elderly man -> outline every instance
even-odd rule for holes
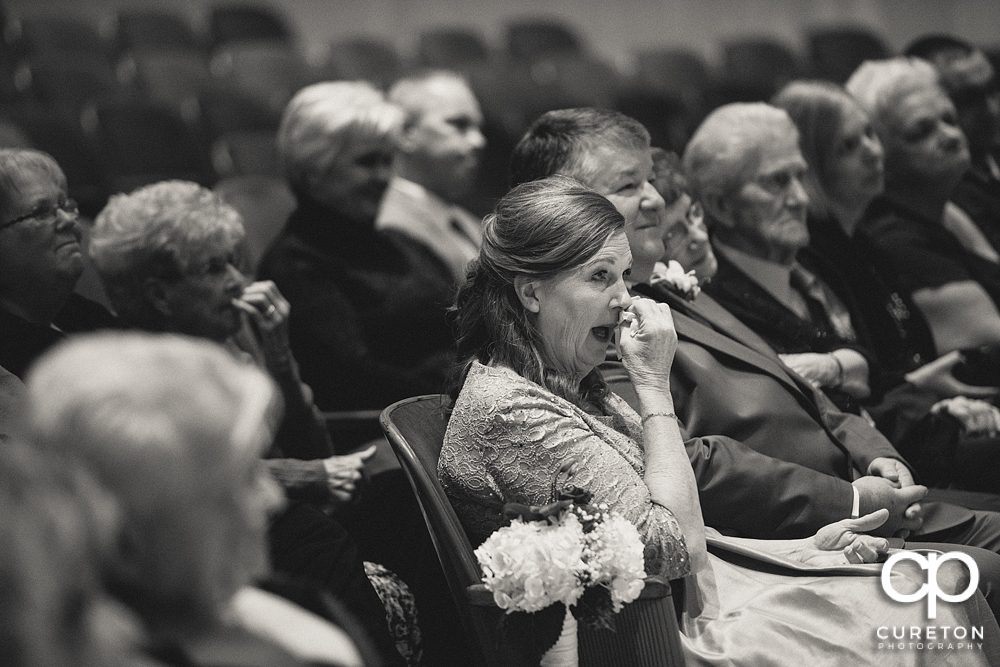
[[[455,203],[467,195],[474,179],[485,140],[481,130],[483,118],[478,102],[464,79],[454,73],[438,70],[400,79],[389,91],[388,99],[403,109],[406,115],[395,159],[395,173],[383,200],[376,223],[378,229],[394,229],[426,245],[448,268],[457,281],[464,280],[466,263],[477,255],[481,236],[480,220]]]
[[[692,438],[687,444],[699,487],[706,524],[748,536],[767,537],[803,536],[827,523],[883,507],[890,509],[889,534],[910,530],[921,538],[1000,549],[1000,514],[976,512],[941,503],[916,504],[927,490],[913,484],[912,475],[891,444],[862,418],[839,411],[827,398],[783,364],[771,347],[705,294],[691,302],[665,289],[636,289],[671,305],[679,341],[670,376],[675,408]],[[510,165],[513,184],[560,173],[577,178],[608,197],[624,216],[633,258],[633,275],[644,281],[650,276],[654,259],[664,254],[658,221],[665,204],[650,182],[654,176],[647,131],[637,121],[617,113],[591,109],[551,111],[537,120],[517,145]]]
[[[799,150],[797,129],[784,111],[763,103],[727,105],[709,116],[684,153],[693,194],[702,203],[718,262],[717,274],[703,289],[784,355],[783,360],[799,374],[824,389],[841,408],[858,410],[856,400],[869,397],[869,363],[862,348],[854,344],[857,337],[848,308],[814,268],[821,259],[804,251],[810,239],[806,224],[808,198],[801,179],[808,167]],[[725,143],[735,143],[737,147],[722,158]]]

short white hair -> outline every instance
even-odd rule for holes
[[[683,163],[692,198],[703,201],[710,196],[728,197],[738,190],[752,177],[759,165],[763,146],[778,136],[795,136],[797,141],[798,132],[793,122],[784,110],[762,102],[751,103],[732,103],[717,108],[707,116],[694,133],[684,152]]]
[[[919,58],[902,56],[888,59],[863,62],[846,82],[845,88],[859,103],[869,115],[877,128],[884,129],[890,121],[891,114],[903,97],[917,90],[933,87],[941,89],[938,71],[929,63]]]
[[[294,191],[301,193],[311,193],[316,183],[321,180],[348,143],[359,138],[388,138],[397,139],[403,124],[404,112],[397,106],[387,101],[383,93],[367,82],[336,81],[313,84],[298,91],[285,108],[277,134],[277,147],[286,176]]]

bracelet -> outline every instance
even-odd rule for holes
[[[675,413],[661,412],[652,412],[642,417],[641,422],[645,426],[646,421],[652,418],[657,417],[665,417],[674,419],[680,427],[681,423],[679,417]]]
[[[838,372],[836,382],[833,386],[833,388],[838,388],[843,385],[844,375],[844,369],[842,363],[838,357],[833,353],[829,353],[831,357],[835,360],[838,368]]]

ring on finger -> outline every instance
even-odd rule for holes
[[[268,308],[265,312],[264,315],[268,317],[269,317],[275,313],[276,309],[276,308],[274,304],[269,304]]]

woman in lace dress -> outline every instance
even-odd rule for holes
[[[477,544],[503,523],[501,507],[508,502],[544,505],[569,480],[634,523],[646,544],[646,571],[672,579],[687,577],[686,611],[682,620],[683,643],[690,664],[907,664],[950,660],[954,653],[879,650],[878,627],[927,624],[923,606],[894,604],[880,588],[876,560],[889,549],[886,540],[862,534],[885,521],[885,511],[828,526],[809,539],[772,541],[727,539],[703,525],[695,481],[672,405],[668,376],[677,341],[668,307],[648,299],[629,297],[625,282],[632,262],[622,217],[606,199],[563,176],[520,185],[503,198],[485,224],[483,248],[456,300],[455,312],[463,370],[439,465],[439,476],[472,540]],[[1000,643],[1000,631],[978,592],[964,604],[939,606],[937,625],[984,626],[988,635],[981,649],[961,653],[968,664],[987,664]],[[639,397],[639,415],[607,389],[596,370],[612,340],[618,342],[623,360]],[[897,590],[915,590],[924,581],[894,570],[892,580]],[[708,552],[707,543],[722,553],[742,552],[741,566]]]

